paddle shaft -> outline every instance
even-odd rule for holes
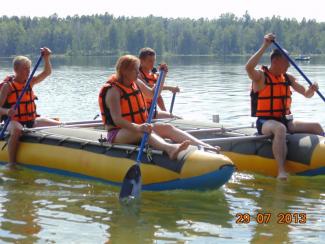
[[[173,93],[172,99],[169,111],[170,114],[172,114],[173,109],[176,96],[176,93]]]
[[[26,83],[15,104],[14,109],[15,110],[17,109],[20,104],[20,102],[23,96],[27,90],[34,75],[42,59],[42,55],[41,54],[35,66]],[[0,139],[3,139],[4,135],[5,132],[8,126],[10,121],[10,117],[8,115],[8,117],[0,134]]]
[[[309,79],[296,64],[289,56],[280,46],[276,41],[273,41],[274,45],[279,49],[288,60],[295,68],[303,77],[311,86],[312,84],[312,83]],[[324,102],[325,102],[325,98],[319,90],[316,90],[317,94],[321,97]]]
[[[161,83],[164,75],[164,71],[162,70],[160,70],[159,76],[156,85],[154,95],[150,109],[148,117],[147,122],[148,123],[150,124],[154,115],[154,111],[157,103],[159,90],[160,90]],[[144,133],[144,135],[141,141],[140,148],[140,149],[137,156],[136,162],[138,165],[141,161],[143,150],[148,139],[149,134],[148,133]]]

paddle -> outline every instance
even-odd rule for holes
[[[140,196],[141,188],[141,173],[139,165],[140,165],[143,152],[143,150],[147,141],[149,134],[145,132],[141,141],[140,149],[137,156],[136,163],[132,166],[130,167],[125,176],[122,185],[119,197],[120,201],[125,202],[123,201],[127,200],[135,199]],[[158,97],[158,93],[160,89],[161,82],[163,78],[164,74],[164,70],[160,70],[160,71],[154,94],[147,121],[150,124],[152,120],[157,102]]]
[[[312,85],[312,83],[308,78],[296,64],[289,56],[280,46],[277,42],[273,40],[274,45],[281,51],[288,60],[296,69],[303,77],[309,84],[310,85]],[[317,94],[321,97],[324,102],[325,102],[325,98],[319,90],[316,90]]]
[[[172,99],[169,111],[170,114],[172,114],[173,109],[176,96],[176,93],[173,93]]]
[[[16,110],[20,104],[20,102],[24,94],[27,90],[34,75],[42,59],[42,56],[44,55],[41,54],[35,66],[26,83],[23,89],[18,98],[14,107],[14,110]],[[2,140],[4,138],[4,134],[8,126],[10,121],[10,118],[9,115],[0,134],[0,139]]]

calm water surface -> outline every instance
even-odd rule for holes
[[[325,239],[325,193],[324,189],[325,177],[291,177],[288,182],[279,182],[272,178],[249,174],[236,173],[228,184],[218,190],[203,192],[179,191],[143,193],[141,203],[130,208],[122,208],[118,201],[119,189],[99,183],[36,172],[24,169],[18,172],[8,172],[2,167],[0,171],[0,243],[153,243],[250,243],[318,243]],[[247,125],[255,120],[250,117],[249,98],[249,90],[250,84],[244,70],[246,58],[180,57],[164,59],[170,66],[167,83],[180,86],[182,92],[177,96],[174,113],[190,119],[211,120],[213,114],[219,114],[222,122],[234,125]],[[91,120],[98,112],[97,97],[100,87],[113,71],[116,58],[88,58],[53,59],[53,75],[35,89],[39,97],[38,106],[39,113],[48,117],[58,117],[65,121],[80,120]],[[294,93],[293,111],[296,119],[320,121],[325,128],[325,103],[316,95],[310,100]],[[299,63],[301,67],[311,80],[318,80],[321,90],[325,95],[325,59],[315,58],[309,63]],[[258,212],[271,214],[270,222],[266,224],[259,224],[253,219],[247,224],[236,224],[236,213],[249,213],[254,218]],[[307,223],[295,223],[294,218],[289,225],[277,223],[279,213],[304,213],[307,217]],[[9,59],[0,59],[0,78],[11,72]],[[170,95],[167,91],[164,95],[167,108],[170,101]],[[291,72],[306,84],[291,67]]]

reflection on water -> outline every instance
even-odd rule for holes
[[[240,174],[236,174],[228,185],[219,190],[203,192],[180,191],[160,192],[144,192],[140,203],[131,207],[120,206],[118,199],[118,189],[98,183],[73,179],[25,170],[13,173],[2,170],[1,175],[3,181],[0,187],[0,241],[19,242],[98,243],[131,243],[174,242],[214,243],[218,241],[233,243],[260,243],[264,241],[268,243],[283,243],[298,242],[302,240],[309,242],[318,242],[324,237],[325,194],[321,194],[325,177],[292,177],[289,182],[279,182],[272,178]],[[247,224],[236,224],[236,213],[249,213],[252,217],[259,213],[272,213],[270,222],[266,224],[259,224],[253,219]],[[307,213],[307,223],[277,224],[278,213]]]
[[[118,189],[103,184],[57,176],[26,170],[10,172],[0,168],[0,242],[49,243],[150,243],[154,242],[165,243],[185,242],[206,243],[226,242],[231,243],[271,243],[312,242],[316,243],[325,238],[325,208],[324,177],[293,177],[287,182],[278,182],[272,178],[237,173],[227,185],[219,190],[203,192],[179,191],[143,193],[141,203],[131,208],[122,207],[118,201]],[[221,121],[229,124],[238,125],[247,124],[254,120],[249,116],[249,92],[250,84],[244,70],[244,64],[248,58],[228,57],[223,58],[209,57],[170,57],[165,59],[170,65],[168,84],[180,85],[182,92],[176,97],[175,112],[187,118],[200,118],[204,120],[210,120],[213,114],[220,114]],[[39,96],[38,109],[43,116],[59,117],[63,120],[90,120],[98,113],[97,96],[100,87],[113,71],[116,58],[88,58],[58,58],[53,60],[53,75],[36,89]],[[319,120],[325,127],[324,104],[318,96],[308,100],[294,94],[294,110],[296,118]],[[300,65],[311,80],[315,79],[320,83],[321,91],[325,92],[325,77],[324,60],[315,58],[309,63],[304,63]],[[258,212],[272,214],[270,224],[259,224],[252,220],[247,224],[236,224],[236,213],[248,213],[255,217]],[[307,223],[277,224],[277,214],[282,213],[307,213]],[[10,72],[10,59],[0,59],[0,77]],[[167,106],[171,97],[167,91],[164,95]]]

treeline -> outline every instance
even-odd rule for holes
[[[279,42],[292,53],[315,54],[325,54],[325,23],[319,23],[314,20],[308,20],[304,19],[300,22],[295,19],[283,19],[278,17],[254,19],[247,13],[241,17],[237,17],[233,14],[227,12],[216,19],[210,20],[201,18],[197,20],[186,18],[175,19],[150,16],[146,17],[115,17],[109,14],[86,16],[69,16],[61,19],[55,14],[49,17],[10,17],[4,16],[0,17],[0,56],[6,56],[18,54],[29,54],[37,52],[40,46],[49,46],[56,54],[79,55],[115,55],[123,53],[137,54],[140,48],[146,46],[152,47],[160,54],[197,55],[206,55],[215,54],[220,55],[243,54],[249,54],[257,50],[261,44],[264,33],[272,32],[276,33]]]

